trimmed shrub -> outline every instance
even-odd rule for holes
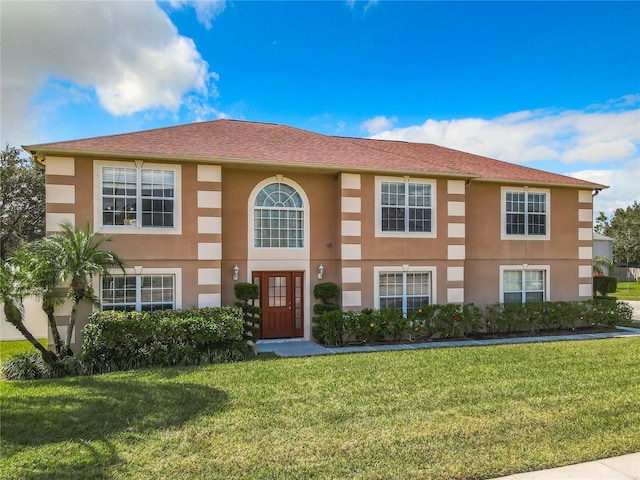
[[[329,300],[336,299],[339,293],[339,289],[338,285],[332,282],[326,282],[324,283],[319,283],[314,286],[314,298],[320,300],[324,303],[328,303]]]
[[[244,282],[239,282],[234,285],[234,292],[238,301],[234,302],[236,306],[242,309],[244,322],[244,338],[253,349],[255,342],[259,336],[261,321],[261,315],[262,311],[260,307],[256,306],[255,303],[259,298],[259,289],[258,285]],[[254,353],[257,354],[257,349],[254,349]]]
[[[617,278],[608,276],[597,276],[593,278],[593,287],[594,291],[602,297],[606,297],[610,293],[615,293],[617,288]]]
[[[317,303],[313,305],[313,312],[315,316],[313,320],[315,324],[312,328],[313,337],[324,344],[325,335],[332,341],[335,337],[336,333],[333,329],[334,320],[323,320],[325,313],[339,310],[340,306],[330,300],[337,300],[339,289],[338,285],[332,282],[315,284],[313,292],[315,300],[319,300],[323,303]],[[325,327],[329,329],[327,332],[324,331]],[[325,344],[335,344],[330,342]]]
[[[89,373],[154,366],[188,365],[217,362],[222,357],[234,357],[235,354],[221,355],[221,351],[238,351],[238,357],[246,356],[249,350],[243,341],[243,315],[241,309],[229,307],[208,307],[197,309],[156,311],[152,313],[107,311],[94,313],[85,327],[83,337],[82,358]]]

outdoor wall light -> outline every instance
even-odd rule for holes
[[[236,281],[237,281],[239,277],[239,273],[240,269],[238,265],[236,263],[235,266],[233,268],[233,280]]]
[[[318,275],[317,273],[318,279],[322,279],[324,274],[325,268],[321,263],[318,268]]]

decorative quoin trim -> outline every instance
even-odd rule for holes
[[[342,266],[341,273],[342,283],[341,287],[342,295],[342,306],[346,308],[358,308],[362,306],[362,276],[361,267],[354,263],[360,261],[362,257],[362,248],[361,244],[362,234],[362,201],[361,197],[362,179],[360,174],[344,173],[340,174],[341,198],[341,252]],[[344,243],[346,242],[359,242],[357,243]]]
[[[197,302],[199,307],[221,306],[222,277],[221,272],[222,248],[222,219],[221,215],[222,201],[222,168],[218,165],[197,164],[197,171],[197,206],[200,210],[197,221],[198,282]]]
[[[448,240],[447,253],[447,259],[450,261],[446,271],[447,299],[447,303],[455,303],[462,304],[465,300],[464,277],[464,261],[466,257],[466,226],[465,222],[466,206],[466,182],[459,180],[447,180],[447,192],[448,196],[447,207],[448,222],[447,235]]]

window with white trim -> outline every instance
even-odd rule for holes
[[[415,309],[431,304],[431,289],[432,281],[431,272],[380,272],[378,280],[379,285],[379,308],[394,308],[401,309],[407,316]]]
[[[380,228],[382,232],[432,232],[432,183],[420,183],[406,180],[401,182],[393,181],[380,181]]]
[[[515,189],[503,188],[503,232],[507,238],[514,237],[549,238],[549,195],[548,191],[528,189]]]
[[[101,210],[100,222],[103,227],[123,227],[132,229],[141,228],[158,228],[163,229],[176,227],[176,200],[177,168],[122,166],[100,166],[100,178],[101,190],[100,194]]]
[[[503,291],[503,303],[516,303],[518,304],[530,302],[544,302],[546,299],[546,280],[547,270],[508,270],[504,269],[502,273]]]
[[[301,195],[292,187],[283,183],[275,182],[264,187],[257,195],[254,204],[254,247],[279,248],[304,248],[304,205]]]
[[[149,311],[169,309],[175,309],[175,275],[109,275],[101,278],[101,310],[140,311]]]

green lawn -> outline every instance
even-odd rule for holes
[[[614,296],[621,300],[629,300],[640,301],[640,282],[618,282],[616,292]]]
[[[26,340],[17,340],[13,341],[0,341],[0,363],[13,355],[24,352],[36,351],[32,344]],[[43,346],[47,347],[48,340],[46,339],[39,339],[39,341]]]
[[[2,405],[0,477],[7,479],[237,479],[446,479],[489,478],[640,451],[640,338],[456,348],[272,360],[188,368],[158,369],[58,380],[0,383]]]

